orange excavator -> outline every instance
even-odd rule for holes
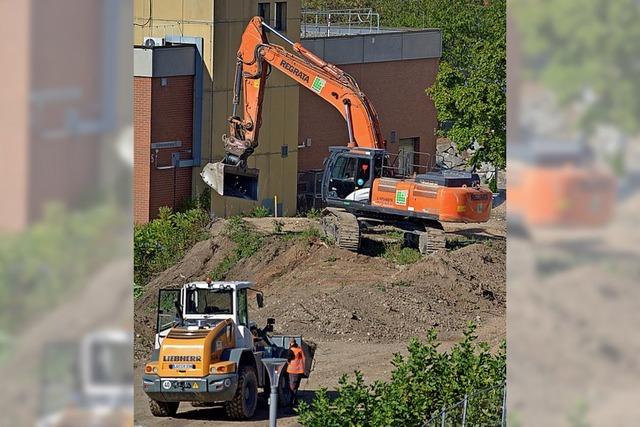
[[[229,119],[229,134],[224,136],[225,157],[221,162],[207,164],[201,174],[204,181],[221,195],[257,200],[258,184],[258,170],[247,167],[246,161],[258,145],[264,87],[271,68],[277,69],[326,101],[339,111],[346,123],[348,140],[344,146],[330,147],[329,157],[325,161],[322,183],[322,198],[327,207],[323,212],[322,224],[325,234],[341,247],[355,251],[360,249],[361,231],[372,225],[390,225],[404,230],[406,243],[419,247],[421,252],[428,253],[444,248],[445,243],[442,222],[485,222],[489,218],[492,200],[492,191],[481,187],[477,174],[445,169],[418,173],[396,166],[397,157],[387,151],[375,109],[353,78],[337,67],[322,60],[300,44],[293,42],[263,22],[260,17],[253,17],[243,34],[237,57],[232,115]],[[267,31],[279,37],[291,46],[293,53],[267,39]],[[243,116],[237,116],[241,93],[243,97]]]

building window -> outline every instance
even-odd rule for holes
[[[263,18],[263,21],[269,25],[271,25],[270,16],[270,9],[271,3],[266,2],[268,3],[258,3],[258,15]]]
[[[286,31],[287,9],[287,2],[275,2],[275,30]]]

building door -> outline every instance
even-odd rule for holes
[[[418,160],[419,142],[419,138],[403,138],[399,141],[398,164],[399,172],[403,175],[410,175],[417,171]]]

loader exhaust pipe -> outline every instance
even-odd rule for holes
[[[255,201],[258,200],[258,190],[259,170],[254,168],[248,168],[240,162],[236,165],[223,162],[211,163],[207,164],[203,169],[200,175],[205,183],[223,197],[232,197]]]

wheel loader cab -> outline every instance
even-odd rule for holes
[[[371,189],[373,181],[381,176],[384,156],[384,150],[370,149],[350,149],[343,147],[331,147],[329,156],[326,160],[323,178],[323,199],[329,202],[333,201],[339,204],[349,204],[354,203],[371,204]]]
[[[262,292],[251,289],[251,282],[207,282],[190,282],[179,289],[164,289],[159,292],[156,343],[156,347],[145,367],[142,381],[143,389],[150,399],[150,410],[154,416],[174,416],[181,402],[196,402],[203,405],[223,404],[228,417],[232,419],[247,419],[252,417],[256,407],[258,388],[268,388],[268,375],[262,363],[263,358],[279,358],[288,356],[287,340],[292,336],[269,335],[275,320],[269,319],[265,328],[260,329],[249,319],[248,306],[248,291],[255,291],[258,308],[263,306]],[[308,375],[313,355],[300,336],[294,336],[305,351],[309,362],[304,371]]]
[[[160,348],[162,342],[172,328],[178,326],[189,329],[194,329],[210,328],[227,319],[233,321],[236,331],[236,346],[244,348],[252,348],[253,341],[250,329],[248,310],[248,293],[250,282],[195,282],[186,285],[181,289],[164,289],[160,290],[158,302],[156,341],[155,345],[156,349]],[[257,293],[258,306],[262,301],[262,293]]]

